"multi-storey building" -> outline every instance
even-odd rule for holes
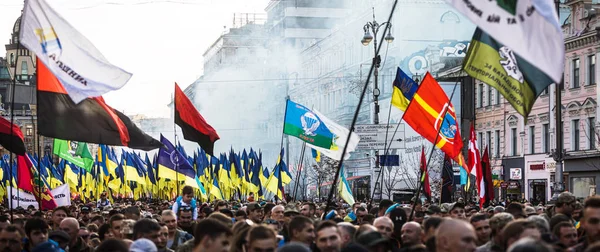
[[[37,137],[36,90],[36,55],[19,43],[19,36],[21,16],[14,23],[9,43],[5,45],[6,53],[6,58],[0,58],[0,112],[4,117],[9,119],[11,110],[12,100],[12,89],[15,88],[14,97],[14,108],[13,113],[16,125],[20,126],[25,138],[25,146],[28,152],[38,153],[38,143],[40,147],[40,152],[46,152],[52,147],[52,139],[42,136]]]
[[[358,102],[360,93],[368,75],[374,55],[374,43],[365,46],[360,42],[366,32],[362,29],[367,22],[372,22],[374,15],[378,23],[385,22],[391,8],[391,2],[375,1],[374,7],[371,2],[361,1],[350,1],[343,6],[348,14],[333,26],[329,35],[315,42],[310,46],[301,51],[301,66],[297,80],[294,75],[290,80],[290,95],[293,100],[318,110],[331,119],[346,127],[350,125]],[[401,111],[389,106],[397,67],[401,67],[408,74],[420,78],[428,71],[434,74],[451,67],[459,65],[466,52],[474,27],[471,23],[462,17],[443,1],[399,1],[392,21],[391,34],[396,38],[391,44],[381,39],[385,27],[381,27],[377,36],[378,43],[383,43],[379,54],[381,58],[378,79],[379,98],[380,102],[379,124],[387,124],[389,112],[390,123],[394,124],[400,121]],[[373,158],[374,150],[362,150],[352,153],[352,158],[345,162],[349,176],[378,176],[373,171],[374,162],[364,162]],[[374,120],[375,108],[373,100],[374,87],[372,78],[358,117],[358,124],[371,124]],[[395,179],[402,180],[396,185],[400,188],[406,186],[407,174],[403,174]],[[434,17],[439,22],[414,22],[423,16]],[[411,139],[416,133],[406,127],[406,135],[399,138]],[[454,83],[441,83],[450,96]],[[453,97],[456,108],[460,111],[460,93]],[[394,149],[391,154],[410,155],[417,154]],[[296,140],[290,150],[299,152],[300,142]],[[422,141],[414,141],[408,144],[420,145]],[[375,184],[374,177],[370,181],[371,189]],[[411,176],[417,177],[415,168]],[[383,154],[383,150],[378,151]]]
[[[524,199],[536,202],[545,202],[551,199],[556,163],[553,157],[556,150],[555,99],[556,85],[552,85],[538,97],[528,118],[524,118],[518,114],[494,88],[477,81],[475,87],[476,116],[475,125],[480,148],[489,148],[493,172],[503,183],[500,190],[500,198]],[[599,45],[595,29],[597,17],[592,12],[592,1],[573,0],[561,5],[561,21],[565,38],[566,60],[564,75],[564,86],[559,90],[562,95],[561,103],[564,144],[564,175],[565,189],[572,192],[579,197],[584,197],[596,190],[597,172],[600,167],[600,155],[598,151],[597,110],[598,91],[596,87],[596,77],[600,73],[596,63]]]

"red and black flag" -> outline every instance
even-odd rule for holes
[[[481,161],[482,172],[483,174],[483,178],[485,182],[485,202],[489,204],[494,198],[494,190],[492,174],[488,151],[488,147],[486,147]]]
[[[25,155],[26,151],[24,140],[24,136],[22,132],[19,127],[15,125],[10,123],[10,121],[0,116],[0,143],[5,149],[18,155]],[[12,128],[12,136],[11,133],[11,126]]]
[[[217,133],[211,125],[209,125],[196,109],[192,103],[176,83],[175,84],[175,123],[181,127],[185,139],[190,141],[197,142],[206,153],[212,156],[214,148],[214,142],[220,138]]]
[[[126,146],[133,149],[150,150],[163,146],[160,142],[141,131],[128,117],[107,105],[102,97],[88,98],[77,104],[72,101],[62,84],[58,80],[39,59],[37,65],[38,84],[37,82],[38,122],[40,134],[48,137],[92,143],[120,146]]]

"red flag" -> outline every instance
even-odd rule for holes
[[[175,123],[181,127],[184,137],[184,139],[197,142],[200,146],[204,151],[210,155],[213,155],[214,143],[216,141],[220,138],[212,126],[208,124],[185,94],[175,82],[175,96],[174,100],[175,108]]]
[[[476,186],[479,193],[479,199],[480,207],[482,207],[485,200],[485,182],[483,179],[483,173],[481,167],[480,153],[477,145],[477,141],[473,123],[472,122],[470,129],[470,135],[468,157],[468,164],[467,171],[476,177]]]
[[[51,210],[57,207],[57,205],[52,194],[47,186],[46,182],[44,180],[38,173],[27,155],[18,155],[17,158],[18,184],[19,188],[33,193],[37,200],[41,202],[40,209],[47,210]]]
[[[491,168],[491,164],[489,158],[488,151],[488,147],[486,146],[481,162],[482,170],[484,175],[485,187],[486,190],[485,195],[486,202],[490,202],[495,197],[494,192],[493,182]]]
[[[10,121],[0,116],[0,143],[5,149],[14,153],[18,155],[24,155],[26,151],[23,134],[19,127],[15,125],[10,123]],[[11,133],[11,126],[12,128],[12,136]]]
[[[423,183],[424,191],[428,198],[432,197],[431,196],[431,189],[429,181],[428,173],[427,169],[426,158],[424,150],[424,148],[422,145],[422,150],[420,164],[420,169],[422,173],[421,182]]]
[[[438,148],[455,160],[460,166],[464,166],[464,158],[461,152],[463,145],[456,116],[454,107],[444,91],[434,78],[427,72],[404,115],[404,120],[409,125],[418,133],[431,142]]]

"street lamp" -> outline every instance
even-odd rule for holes
[[[385,22],[380,24],[375,20],[375,16],[373,14],[373,21],[365,24],[363,28],[364,32],[364,35],[361,42],[364,46],[368,46],[372,40],[374,43],[374,51],[373,64],[375,65],[374,74],[374,82],[373,97],[375,108],[373,122],[375,124],[379,124],[379,109],[378,98],[380,94],[380,90],[378,88],[378,68],[380,67],[381,59],[377,52],[378,45],[377,42],[377,35],[380,28],[385,26],[389,27],[388,31],[384,39],[386,42],[390,43],[394,41],[394,38],[391,34],[391,28],[392,24],[389,22]]]

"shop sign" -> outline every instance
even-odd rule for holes
[[[545,168],[545,162],[543,163],[535,164],[531,164],[530,166],[530,170],[544,170]]]
[[[510,179],[513,180],[518,180],[522,179],[522,173],[521,168],[510,168]]]
[[[509,181],[507,187],[509,189],[519,189],[520,187],[519,183],[516,181]]]
[[[555,172],[556,168],[556,162],[549,162],[546,167],[547,168],[549,172]]]

